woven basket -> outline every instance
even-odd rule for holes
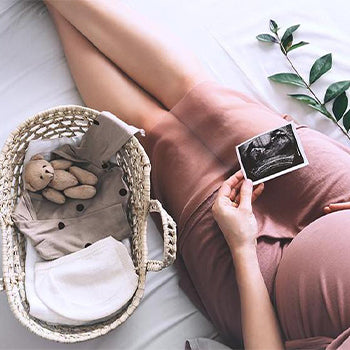
[[[117,154],[117,161],[124,171],[124,179],[129,187],[131,194],[128,206],[128,219],[132,229],[131,248],[133,261],[139,278],[137,290],[131,299],[120,312],[109,319],[89,326],[73,326],[52,325],[35,318],[28,314],[29,308],[25,292],[25,239],[15,226],[11,218],[11,214],[23,189],[22,177],[23,161],[29,141],[36,139],[51,139],[61,137],[71,137],[84,134],[99,113],[98,111],[84,107],[72,105],[67,105],[50,109],[37,114],[20,125],[10,136],[6,142],[0,156],[0,204],[1,212],[0,219],[2,238],[3,277],[0,281],[0,290],[6,291],[10,308],[19,321],[34,333],[44,338],[60,342],[71,343],[92,339],[107,333],[121,324],[133,313],[139,304],[144,292],[146,275],[147,271],[158,271],[172,264],[175,259],[176,251],[176,226],[174,221],[166,212],[158,201],[150,199],[150,173],[151,167],[148,157],[136,137],[132,137]],[[146,239],[147,217],[150,212],[157,212],[161,215],[164,237],[164,253],[162,261],[147,259],[147,244]]]

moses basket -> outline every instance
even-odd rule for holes
[[[29,308],[25,292],[25,239],[12,222],[11,214],[23,189],[22,176],[23,162],[29,141],[36,139],[49,139],[61,137],[71,137],[84,134],[93,121],[100,112],[89,108],[73,105],[55,107],[39,113],[28,119],[17,128],[7,140],[0,156],[0,206],[1,210],[0,220],[2,236],[3,277],[0,281],[0,290],[6,291],[10,308],[18,320],[32,332],[42,337],[59,342],[72,343],[92,339],[105,334],[122,324],[135,310],[139,304],[144,294],[146,274],[149,271],[158,271],[172,264],[175,259],[176,251],[176,226],[173,220],[162,207],[158,200],[150,200],[150,174],[151,166],[148,157],[136,137],[132,137],[117,154],[117,161],[124,171],[124,179],[129,187],[131,193],[128,205],[128,219],[132,229],[131,247],[133,260],[138,276],[138,286],[134,295],[120,312],[107,320],[92,325],[76,326],[52,325],[35,318],[29,314]],[[146,239],[147,217],[150,212],[157,212],[161,215],[164,238],[164,252],[162,261],[147,259],[147,244]]]

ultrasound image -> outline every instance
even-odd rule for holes
[[[239,146],[239,151],[241,158],[247,177],[253,181],[256,181],[293,167],[298,165],[304,163],[304,160],[298,146],[298,144],[293,131],[292,125],[290,124],[259,136]]]

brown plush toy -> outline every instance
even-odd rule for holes
[[[63,159],[58,159],[50,162],[46,161],[40,153],[32,157],[30,161],[26,165],[24,171],[24,181],[26,189],[33,192],[42,191],[42,195],[48,200],[58,204],[62,204],[65,203],[66,197],[77,199],[88,199],[93,197],[96,193],[96,189],[94,186],[98,182],[98,178],[92,173],[73,165],[73,162]]]

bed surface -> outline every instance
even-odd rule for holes
[[[292,2],[284,2],[268,0],[263,1],[256,0],[243,2],[235,0],[147,0],[124,0],[137,10],[178,34],[221,83],[249,94],[277,111],[290,114],[298,121],[322,132],[345,144],[350,143],[330,121],[307,107],[301,106],[285,94],[303,92],[297,88],[269,83],[267,76],[280,72],[290,72],[288,64],[277,48],[257,42],[255,35],[268,32],[268,21],[271,17],[283,28],[295,24],[302,24],[294,39],[307,41],[311,44],[295,51],[290,56],[305,77],[315,59],[330,52],[333,52],[333,69],[315,83],[315,89],[322,97],[329,83],[350,79],[350,30],[348,23],[350,3],[340,0],[325,2],[314,0],[296,0]],[[56,31],[43,3],[39,1],[0,0],[0,144],[3,145],[9,133],[23,120],[40,111],[62,104],[83,104],[70,75]],[[131,318],[119,328],[100,338],[81,344],[65,345],[46,341],[31,333],[20,324],[9,310],[5,293],[0,295],[0,349],[164,349],[183,349],[186,338],[203,337],[215,338],[217,334],[212,325],[201,315],[177,286],[177,275],[173,266],[161,272],[148,274],[144,299]],[[161,258],[162,252],[161,238],[153,222],[149,220],[149,242],[151,259]]]

